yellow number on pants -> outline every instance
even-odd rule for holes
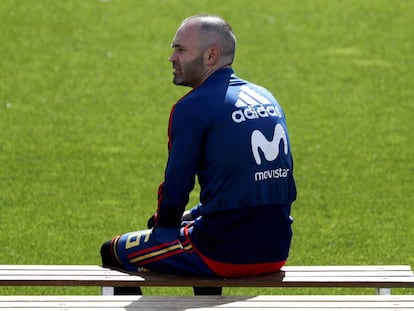
[[[140,241],[142,236],[144,236],[144,238],[143,242],[147,242],[149,240],[151,232],[151,229],[147,229],[149,230],[144,230],[136,232],[128,236],[125,248],[128,249],[140,245]]]

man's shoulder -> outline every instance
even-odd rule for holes
[[[190,105],[192,105],[195,103],[201,104],[205,102],[208,102],[208,95],[204,90],[204,89],[199,87],[194,89],[189,92],[184,96],[178,100],[176,106],[180,106],[182,107]]]
[[[206,81],[199,86],[193,89],[180,99],[176,104],[184,105],[195,102],[199,104],[206,103],[210,103],[214,102],[216,98],[223,98],[228,87],[232,80],[233,71],[230,67],[226,69],[221,69],[212,74]]]

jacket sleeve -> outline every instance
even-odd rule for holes
[[[155,227],[171,227],[180,225],[182,215],[189,200],[189,196],[194,187],[196,173],[200,155],[200,147],[202,143],[202,122],[192,110],[192,104],[181,103],[174,106],[171,112],[168,133],[169,138],[168,147],[169,151],[164,180],[159,187],[158,194],[158,207],[155,216]]]

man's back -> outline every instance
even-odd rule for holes
[[[222,69],[215,73],[201,86],[191,92],[179,102],[173,112],[171,126],[171,136],[173,149],[170,156],[174,164],[181,155],[181,174],[190,174],[190,170],[195,169],[201,186],[200,201],[202,205],[200,211],[202,218],[197,221],[190,233],[190,239],[197,249],[207,257],[221,261],[235,263],[244,263],[286,260],[291,238],[290,203],[296,199],[296,191],[293,175],[293,163],[290,151],[289,139],[283,111],[271,94],[264,89],[235,77],[232,69]],[[180,122],[193,122],[190,127],[186,126],[186,133],[180,133]],[[191,140],[191,151],[181,149]]]

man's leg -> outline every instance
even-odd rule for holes
[[[104,265],[129,271],[136,271],[140,268],[144,268],[156,272],[180,275],[196,275],[210,277],[216,276],[206,265],[193,249],[189,239],[183,236],[180,228],[157,228],[127,233],[104,244],[105,251],[102,256]],[[198,287],[194,288],[194,295],[221,295],[221,288],[203,288]]]

